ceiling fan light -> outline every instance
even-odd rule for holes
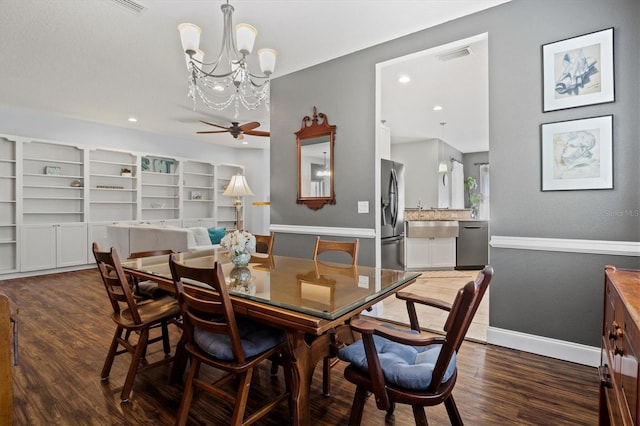
[[[183,23],[178,26],[178,28],[180,35],[183,51],[188,54],[191,52],[195,53],[199,48],[200,36],[202,31],[201,28],[194,24],[188,23]]]
[[[236,42],[238,51],[244,55],[249,55],[253,49],[254,44],[257,33],[256,28],[248,24],[244,23],[240,23],[235,26],[236,32]]]
[[[274,49],[263,48],[263,49],[258,50],[259,61],[262,72],[266,75],[270,75],[274,72],[277,53]]]

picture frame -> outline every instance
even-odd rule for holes
[[[44,174],[47,175],[61,175],[61,167],[57,166],[45,166],[44,170]]]
[[[608,189],[613,189],[613,115],[603,116],[541,124],[541,191]]]
[[[613,41],[614,31],[612,27],[603,30],[543,45],[542,50],[543,85],[543,112],[610,102],[615,101],[614,86],[614,54]]]

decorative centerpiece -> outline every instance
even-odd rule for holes
[[[252,234],[246,231],[235,230],[235,231],[226,234],[222,239],[220,243],[222,248],[228,250],[231,262],[236,266],[247,266],[251,257],[251,252],[254,252],[256,247],[256,239]]]
[[[131,177],[132,175],[131,169],[127,168],[122,168],[121,171],[121,176],[126,177]]]

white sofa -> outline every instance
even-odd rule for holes
[[[184,228],[168,225],[146,224],[122,224],[107,225],[107,236],[108,248],[115,247],[121,260],[129,257],[131,253],[154,250],[169,249],[178,252],[213,248],[218,246],[212,244],[209,235],[207,228],[202,227]]]

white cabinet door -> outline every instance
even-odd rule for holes
[[[425,238],[405,238],[405,264],[406,268],[422,268],[429,267],[429,239]]]
[[[21,244],[21,272],[29,271],[56,268],[56,229],[53,225],[44,224],[40,225],[23,225],[21,232],[22,239]]]
[[[61,224],[24,225],[22,229],[21,260],[21,272],[56,268],[68,266],[83,265],[87,263],[87,229],[85,223],[67,223]]]
[[[455,267],[456,261],[456,242],[455,238],[405,238],[405,265],[407,269],[426,268],[451,268]]]
[[[454,268],[456,264],[456,242],[455,238],[435,238],[430,240],[430,267]]]
[[[65,223],[57,226],[57,267],[63,267],[87,264],[87,226],[83,223]]]

